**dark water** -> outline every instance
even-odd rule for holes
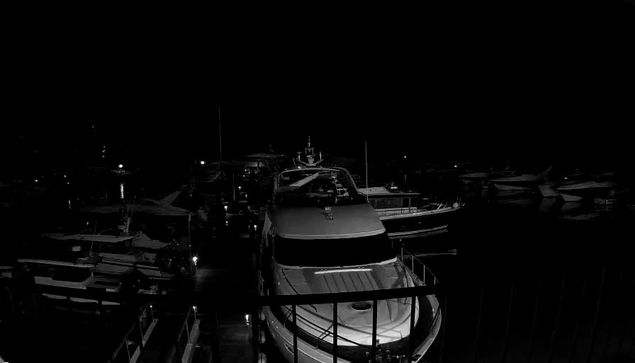
[[[601,362],[629,351],[635,343],[635,319],[633,295],[635,288],[635,267],[632,261],[635,237],[633,212],[603,211],[592,205],[581,205],[568,211],[562,202],[542,198],[536,194],[485,198],[457,187],[451,191],[464,196],[466,207],[447,233],[407,242],[406,247],[413,252],[457,248],[457,256],[440,256],[423,258],[449,292],[440,299],[447,302],[445,336],[438,338],[430,352],[430,359],[441,357],[448,362],[465,362],[475,358],[478,363],[500,361],[506,344],[506,362],[548,362],[550,353],[554,362],[566,362],[571,355],[574,362],[583,362],[591,351],[591,362]],[[78,217],[74,207],[100,199],[119,201],[134,195],[144,195],[159,199],[180,187],[183,178],[165,173],[152,175],[77,182],[45,194],[35,201],[3,216],[2,260],[9,260],[16,254],[18,242],[35,233],[68,223]],[[206,294],[222,289],[222,294],[244,296],[248,282],[249,251],[228,234],[217,236],[211,251],[201,253],[210,257],[200,262],[219,267],[213,270],[201,269],[201,274],[215,274],[217,278],[201,279],[215,286],[197,286]],[[596,213],[596,220],[575,222],[562,219],[562,215]],[[244,311],[237,307],[218,314],[244,319]],[[245,351],[229,339],[223,349],[238,353]],[[244,321],[229,325],[245,340]],[[480,330],[478,325],[480,309]]]

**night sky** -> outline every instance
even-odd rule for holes
[[[529,155],[588,158],[607,158],[631,152],[625,127],[634,122],[632,40],[628,34],[632,6],[620,1],[600,8],[556,9],[539,19],[533,17],[541,11],[529,11],[519,19],[491,14],[480,18],[466,10],[438,19],[429,11],[418,18],[365,19],[359,27],[306,26],[306,34],[298,30],[301,19],[286,27],[275,23],[266,31],[233,28],[209,34],[139,27],[130,32],[109,27],[89,35],[72,28],[51,33],[24,29],[11,41],[10,66],[6,66],[3,158],[17,159],[10,152],[21,134],[50,150],[63,149],[83,138],[85,131],[93,124],[116,145],[159,158],[175,157],[218,157],[218,110],[220,106],[224,156],[233,158],[244,152],[261,150],[271,143],[276,148],[302,148],[309,134],[319,150],[363,154],[363,140],[368,139],[375,150],[416,153],[434,158],[443,155],[464,159],[477,155]]]

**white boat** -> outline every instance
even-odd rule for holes
[[[360,188],[359,192],[367,196],[369,202],[375,209],[388,232],[389,237],[396,239],[418,237],[447,230],[451,220],[464,205],[460,200],[445,202],[427,200],[418,193],[412,192],[391,191],[385,187],[373,187],[369,188]]]
[[[119,229],[108,229],[97,234],[82,233],[74,234],[52,233],[45,233],[41,235],[49,239],[77,244],[83,244],[84,249],[89,251],[89,254],[100,258],[95,268],[95,272],[104,274],[119,275],[127,273],[132,269],[136,269],[151,280],[170,280],[174,277],[174,273],[169,272],[159,266],[157,259],[160,250],[169,248],[169,244],[151,239],[142,232],[128,233],[126,226],[124,232]]]
[[[471,184],[479,182],[484,182],[490,179],[499,178],[504,178],[513,176],[517,175],[516,171],[508,169],[502,170],[492,170],[484,172],[475,172],[465,173],[458,176],[464,184]]]
[[[261,260],[260,293],[264,295],[287,295],[366,291],[422,286],[423,282],[400,260],[377,213],[357,189],[349,173],[343,168],[317,166],[321,161],[313,158],[298,167],[282,171],[276,178],[274,188],[274,204],[266,211],[261,243]],[[379,359],[395,362],[421,362],[426,352],[436,337],[441,323],[441,314],[436,296],[419,296],[414,303],[410,297],[377,301],[377,341],[383,356]],[[333,362],[333,303],[296,306],[298,362]],[[371,349],[373,304],[366,301],[337,304],[337,349],[339,362],[367,362]],[[269,306],[263,308],[263,316],[279,350],[285,359],[292,362],[294,349],[291,306]],[[415,331],[410,331],[411,310],[415,303]],[[412,338],[414,349],[412,359],[405,359]]]
[[[543,181],[548,174],[552,170],[550,165],[546,170],[541,173],[537,174],[524,174],[513,176],[508,177],[491,179],[490,182],[497,190],[502,191],[531,191],[539,182]]]
[[[82,259],[70,259],[66,260],[38,258],[21,258],[17,260],[18,265],[17,269],[22,269],[22,273],[32,274],[36,285],[41,285],[83,290],[90,289],[95,289],[110,292],[118,292],[121,288],[121,279],[115,278],[110,278],[94,275],[93,270],[97,263],[94,258]],[[71,297],[70,300],[77,303],[98,303],[98,301],[89,299],[75,297]],[[67,296],[44,293],[42,295],[55,300],[67,300]],[[17,278],[12,272],[4,271],[1,275],[6,278]],[[103,301],[102,305],[119,305],[118,302]]]

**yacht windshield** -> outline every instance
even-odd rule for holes
[[[300,240],[283,238],[279,236],[275,236],[275,260],[281,264],[291,266],[314,267],[332,267],[362,265],[382,262],[396,257],[396,253],[386,233],[374,236],[354,238],[338,239]]]
[[[281,205],[308,206],[314,206],[339,204],[341,205],[366,203],[365,197],[357,192],[353,181],[345,171],[334,169],[298,169],[284,172],[278,179],[278,188],[276,196],[276,204]]]

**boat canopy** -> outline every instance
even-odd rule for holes
[[[372,187],[370,188],[361,188],[357,190],[361,193],[365,195],[370,198],[419,198],[422,196],[418,193],[412,192],[390,192],[387,188],[383,187]]]
[[[40,259],[26,258],[21,258],[17,260],[18,263],[29,264],[34,264],[56,266],[74,267],[81,268],[91,268],[95,266],[96,261],[90,260],[84,261],[80,259],[77,259],[76,262],[72,262],[55,260]]]

